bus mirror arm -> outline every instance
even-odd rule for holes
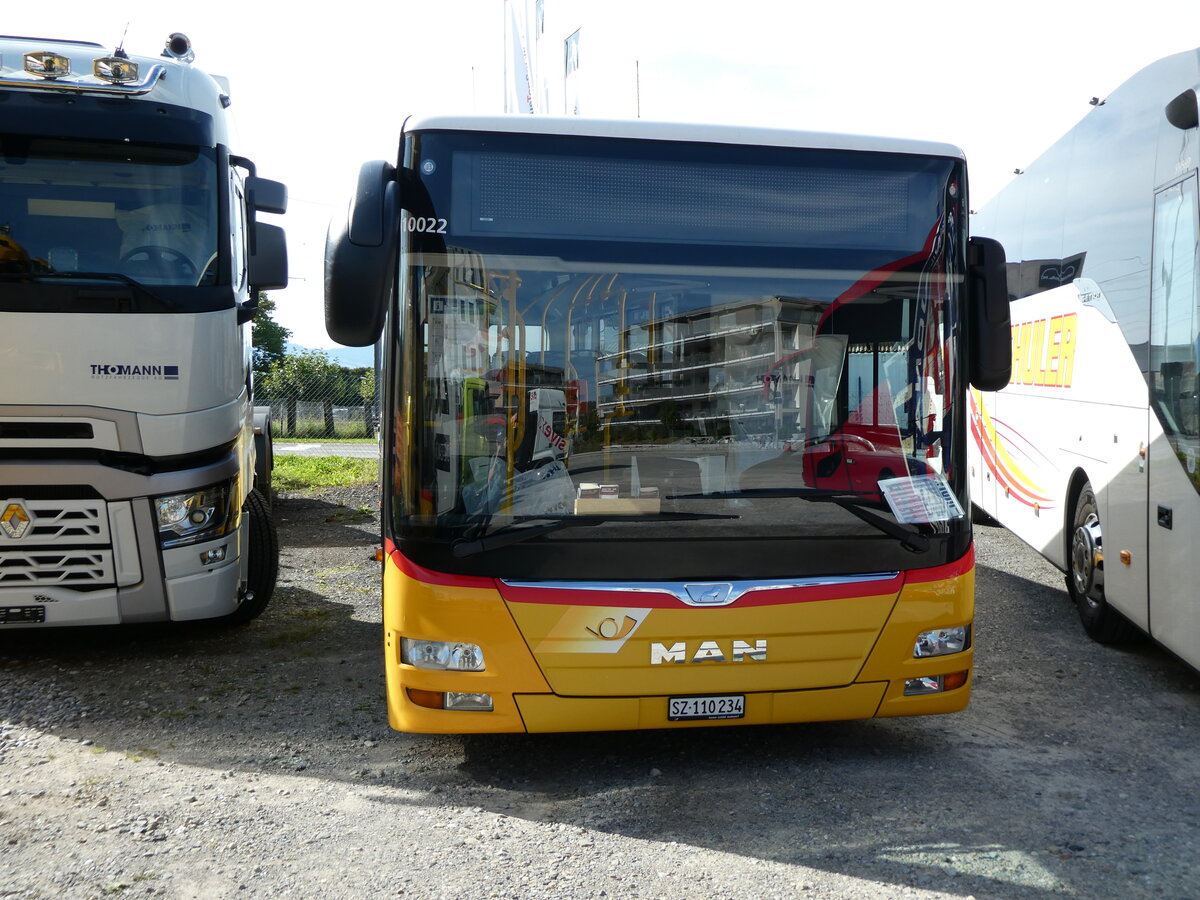
[[[1010,382],[1012,351],[1005,253],[1001,243],[991,238],[971,237],[968,248],[968,296],[971,346],[969,380],[974,387],[982,391],[999,391]]]
[[[324,284],[326,330],[336,342],[349,346],[367,346],[376,342],[380,335],[395,266],[399,221],[399,187],[396,169],[385,161],[369,161],[361,167],[356,191],[343,217],[335,215],[331,221],[326,242]]]

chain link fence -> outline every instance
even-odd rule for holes
[[[271,429],[273,437],[307,440],[318,439],[375,439],[378,426],[378,414],[375,406],[371,404],[352,406],[334,405],[333,397],[320,400],[299,400],[292,398],[264,398],[260,395],[256,401],[256,406],[269,406],[271,410]]]
[[[379,407],[374,370],[370,368],[347,368],[331,362],[319,352],[309,352],[281,357],[265,371],[256,373],[254,404],[271,409],[271,431],[273,437],[303,440],[353,439],[372,440],[376,438],[379,420]]]

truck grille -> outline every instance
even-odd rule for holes
[[[41,587],[57,586],[84,589],[111,586],[115,581],[113,553],[106,505],[102,500],[26,499],[14,498],[0,501],[0,514],[6,514],[13,523],[28,519],[27,527],[0,528],[0,588]],[[21,512],[9,512],[18,503]]]
[[[0,587],[54,586],[75,587],[95,587],[113,584],[112,553],[108,550],[68,551],[44,551],[22,552],[0,551]]]

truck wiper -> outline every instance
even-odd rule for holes
[[[693,513],[661,513],[646,515],[578,515],[522,517],[511,524],[490,534],[475,538],[462,538],[451,543],[451,552],[456,557],[461,558],[522,542],[541,535],[568,527],[583,526],[593,526],[613,521],[648,522],[685,521],[730,519],[741,518],[736,515]],[[528,527],[518,527],[521,522],[540,521],[544,524]]]
[[[31,276],[32,280],[38,282],[57,279],[70,280],[117,281],[139,290],[146,291],[147,289],[142,283],[122,273],[112,272],[104,272],[64,271],[53,270],[48,272],[40,272]]]
[[[163,307],[170,308],[176,306],[176,301],[164,297],[149,286],[127,275],[117,272],[58,271],[54,270],[47,272],[39,272],[21,279],[36,283],[73,282],[103,282],[119,284],[131,291],[135,300],[142,303],[151,301]]]
[[[898,539],[906,549],[921,553],[929,549],[929,541],[925,536],[872,512],[858,495],[848,494],[844,491],[813,488],[766,488],[704,494],[674,495],[672,499],[763,499],[798,498],[816,502],[832,502],[880,531]]]

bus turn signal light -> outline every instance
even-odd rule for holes
[[[426,708],[435,709],[443,709],[445,696],[443,693],[431,691],[408,688],[407,693],[410,701],[416,705]]]

